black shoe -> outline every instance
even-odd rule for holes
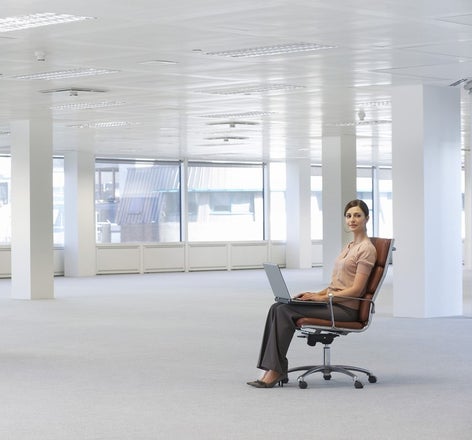
[[[280,375],[277,379],[271,382],[270,383],[259,380],[254,381],[250,382],[247,382],[247,384],[256,388],[272,388],[277,384],[283,388],[283,384],[288,382],[287,377],[283,375]]]

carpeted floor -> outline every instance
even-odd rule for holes
[[[376,318],[368,332],[337,339],[332,350],[332,363],[357,364],[369,368],[378,376],[378,382],[356,389],[349,378],[333,374],[332,381],[324,381],[320,375],[308,378],[308,390],[299,389],[294,374],[286,387],[267,390],[254,389],[244,383],[259,376],[255,366],[265,313],[273,300],[263,270],[104,276],[77,279],[55,278],[55,300],[23,301],[9,299],[11,280],[0,280],[1,351],[0,356],[0,440],[152,440],[156,439],[229,440],[273,439],[374,440],[470,439],[472,427],[472,316],[469,272],[464,277],[465,288],[464,317],[428,319],[392,318],[392,274],[388,276],[378,302]],[[321,269],[284,271],[288,284],[295,292],[321,287]],[[291,366],[321,361],[321,347],[310,348],[302,339],[294,339],[289,354]]]

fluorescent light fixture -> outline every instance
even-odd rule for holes
[[[208,137],[204,139],[209,140],[224,140],[222,141],[227,142],[230,140],[243,140],[248,139],[248,137],[240,136],[216,136],[212,137]]]
[[[164,64],[168,65],[179,64],[175,61],[165,60],[155,59],[157,60],[149,60],[140,62],[138,63],[142,65],[155,64]]]
[[[80,93],[104,93],[107,91],[104,89],[91,88],[73,87],[68,87],[64,88],[57,88],[53,89],[41,90],[38,92],[45,94],[64,93],[68,93],[70,97],[71,96],[76,96]]]
[[[363,120],[365,121],[360,121],[356,124],[359,126],[366,126],[391,124],[392,121],[390,120]]]
[[[228,125],[230,128],[234,128],[241,125],[242,126],[250,126],[259,125],[259,123],[258,122],[248,121],[227,121],[223,122],[211,122],[207,123],[207,125],[214,126],[220,126],[218,125],[224,126]]]
[[[214,94],[221,95],[229,95],[242,94],[247,95],[256,93],[260,93],[278,91],[287,91],[306,88],[304,86],[284,84],[265,84],[260,85],[248,86],[236,88],[207,89],[202,89],[194,91],[200,93]]]
[[[123,127],[127,127],[137,125],[139,124],[135,123],[134,123],[126,121],[110,121],[106,122],[94,122],[79,124],[70,125],[67,127],[74,128],[106,128]]]
[[[115,73],[120,72],[117,70],[104,69],[88,68],[75,68],[77,69],[72,69],[31,74],[21,75],[11,77],[11,78],[21,80],[52,80],[74,78],[88,76],[92,76]]]
[[[326,124],[326,126],[337,127],[353,127],[357,125],[358,126],[371,126],[380,125],[391,124],[391,120],[363,120],[365,121],[353,122],[346,122],[332,123]]]
[[[248,112],[236,113],[224,113],[210,114],[204,115],[201,117],[208,118],[212,118],[216,119],[220,118],[224,119],[235,118],[257,118],[270,116],[275,114],[275,112],[252,111]]]
[[[94,19],[94,17],[77,16],[65,14],[47,13],[38,13],[29,15],[0,18],[0,32],[7,32],[20,30],[50,25],[66,23]]]
[[[359,106],[362,107],[377,107],[375,108],[390,107],[391,105],[391,101],[387,100],[380,100],[382,101],[377,101],[363,102],[359,103]]]
[[[57,105],[50,107],[53,110],[82,110],[93,109],[106,108],[120,106],[125,104],[125,102],[115,101],[101,101],[103,102],[91,103],[73,103],[67,104]]]
[[[313,43],[305,43],[297,43],[280,45],[276,45],[260,47],[239,49],[223,51],[208,52],[204,53],[207,55],[231,57],[247,57],[266,56],[302,52],[323,50],[335,48],[336,46]]]

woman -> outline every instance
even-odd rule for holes
[[[376,258],[376,250],[367,235],[366,226],[369,219],[369,209],[363,200],[353,200],[346,205],[344,212],[345,221],[348,228],[353,234],[353,240],[346,245],[336,260],[330,285],[320,292],[303,292],[296,297],[305,301],[315,300],[320,301],[328,301],[328,295],[333,294],[333,311],[336,321],[350,321],[357,320],[360,301],[342,297],[360,297],[363,293]],[[258,388],[272,388],[275,384],[284,380],[287,376],[288,362],[286,357],[292,337],[297,327],[303,324],[304,318],[319,318],[331,320],[331,313],[328,307],[309,307],[305,305],[295,305],[276,303],[270,308],[266,322],[262,342],[260,355],[257,367],[265,371],[261,379],[247,383]]]

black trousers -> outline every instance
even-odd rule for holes
[[[296,321],[300,318],[305,317],[309,317],[325,319],[331,319],[330,311],[328,307],[297,305],[293,305],[278,303],[274,303],[269,310],[266,321],[264,330],[259,358],[257,367],[264,370],[273,370],[283,374],[287,373],[288,367],[288,361],[286,357],[290,344],[296,329]],[[349,321],[356,320],[358,316],[358,311],[352,309],[334,304],[333,311],[336,320],[343,321]]]

